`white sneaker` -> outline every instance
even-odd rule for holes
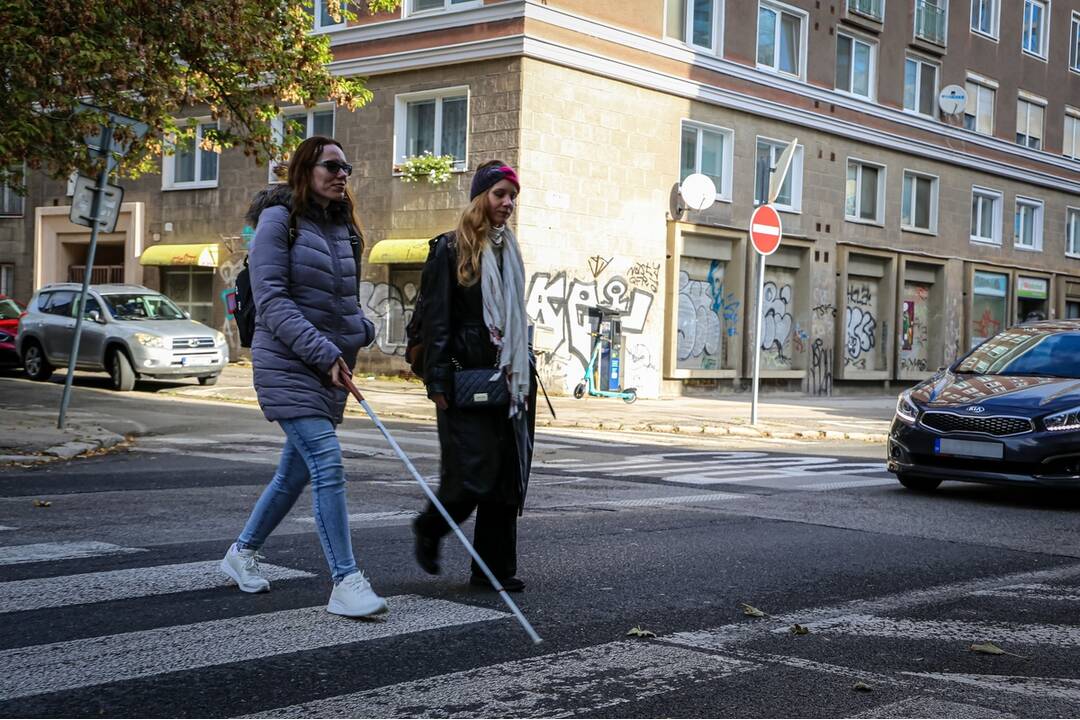
[[[238,550],[236,544],[232,544],[221,562],[220,567],[221,571],[235,581],[243,592],[252,593],[267,592],[270,587],[270,583],[262,574],[258,561],[264,558],[252,549]]]
[[[331,594],[327,609],[331,613],[351,617],[363,617],[385,613],[388,609],[386,601],[374,592],[368,580],[362,572],[358,571],[344,578],[340,583],[336,584]]]

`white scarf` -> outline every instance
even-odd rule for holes
[[[492,342],[499,348],[498,366],[507,381],[511,400],[509,413],[512,418],[525,407],[530,384],[527,331],[527,316],[525,310],[525,284],[524,267],[516,237],[506,225],[492,228],[481,255],[481,284],[484,320],[489,330]],[[502,272],[492,246],[502,246]]]

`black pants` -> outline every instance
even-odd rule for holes
[[[439,498],[454,521],[459,524],[468,518],[475,508],[477,514],[474,531],[473,546],[496,577],[501,580],[516,575],[516,524],[519,508],[503,503],[482,502],[472,499],[449,502]],[[416,529],[427,537],[441,538],[450,532],[450,527],[436,508],[429,502],[416,521]],[[473,574],[484,575],[474,560],[471,565]]]

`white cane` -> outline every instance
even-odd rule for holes
[[[419,484],[428,498],[447,522],[460,541],[491,583],[493,588],[498,592],[513,614],[534,643],[539,644],[542,640],[466,537],[410,460],[368,404],[349,376],[345,375],[343,379],[347,388],[361,405]]]

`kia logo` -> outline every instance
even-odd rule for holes
[[[967,407],[967,411],[978,414],[981,414],[985,412],[985,408],[981,406],[975,405]]]

